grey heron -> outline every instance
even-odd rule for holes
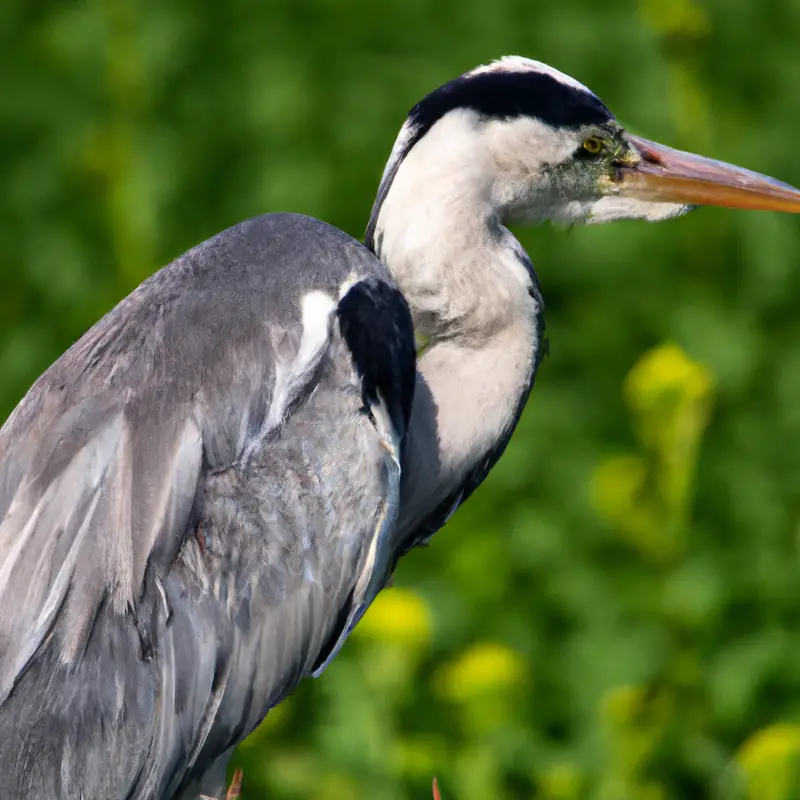
[[[800,191],[765,176],[656,144],[626,132],[601,100],[581,83],[539,62],[512,56],[464,74],[429,94],[410,111],[387,162],[363,243],[322,222],[295,214],[267,214],[236,225],[192,249],[142,283],[82,337],[36,381],[0,431],[0,797],[162,800],[224,794],[226,765],[233,748],[305,677],[324,670],[407,551],[429,539],[485,478],[507,445],[528,397],[543,350],[544,304],[532,262],[505,225],[537,222],[596,223],[622,219],[666,220],[703,204],[800,213]],[[428,342],[418,358],[414,333]]]

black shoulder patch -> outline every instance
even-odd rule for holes
[[[399,289],[387,282],[376,278],[367,278],[353,285],[338,304],[337,312],[341,333],[351,352],[356,369],[362,380],[362,396],[366,410],[378,400],[378,391],[387,405],[391,420],[399,434],[404,438],[409,423],[416,379],[416,355],[412,317],[407,302]]]

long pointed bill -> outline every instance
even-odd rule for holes
[[[649,201],[671,203],[709,205],[748,209],[800,213],[800,190],[766,176],[722,162],[674,149],[629,134],[628,139],[642,157],[637,164],[623,164],[618,169],[616,185],[619,194]]]

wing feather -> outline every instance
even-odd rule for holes
[[[14,610],[0,615],[0,796],[172,798],[201,781],[204,772],[251,730],[322,658],[331,659],[385,581],[399,492],[399,456],[410,397],[399,404],[392,393],[391,349],[372,347],[367,320],[354,320],[349,330],[375,374],[360,369],[334,321],[341,286],[356,273],[372,275],[382,303],[399,294],[372,255],[340,231],[304,218],[280,215],[244,223],[188,253],[138,288],[45,373],[0,431],[0,608]],[[382,314],[389,338],[398,336],[411,355],[403,369],[414,374],[410,315],[397,332],[393,316]]]
[[[202,438],[196,422],[190,418],[151,424],[144,445],[130,409],[121,409],[110,415],[73,453],[56,475],[38,476],[21,483],[0,526],[0,608],[15,608],[15,613],[0,617],[0,704],[5,699],[38,650],[52,637],[58,645],[60,659],[66,664],[77,660],[83,651],[100,606],[107,602],[112,613],[123,614],[136,606],[149,559],[157,552],[162,556],[174,555],[181,544],[201,476]],[[134,498],[144,501],[137,505],[137,519],[132,518]]]

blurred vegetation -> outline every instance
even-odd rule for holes
[[[800,603],[797,538],[800,509],[800,225],[795,217],[704,209],[663,225],[627,223],[566,233],[548,228],[519,234],[541,272],[552,348],[512,446],[488,481],[426,550],[410,555],[333,666],[273,712],[235,758],[245,770],[245,797],[394,800],[429,797],[434,773],[447,800],[737,800],[800,799]],[[435,85],[500,54],[519,53],[547,61],[587,83],[631,126],[648,135],[799,183],[800,4],[795,0],[732,4],[723,0],[567,0],[549,5],[520,0],[271,0],[199,4],[188,0],[2,0],[0,18],[0,419],[9,412],[36,376],[92,323],[155,268],[231,223],[269,210],[301,210],[361,236],[382,167],[407,109]]]

